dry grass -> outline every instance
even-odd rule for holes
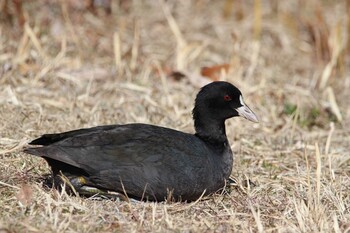
[[[15,17],[12,23],[1,21],[0,29],[0,232],[234,232],[350,232],[350,81],[348,44],[350,15],[345,1],[221,1],[198,0],[194,1],[130,1],[120,7],[117,1],[112,1],[112,15],[99,10],[96,16],[88,11],[74,8],[65,1],[26,1],[23,7],[27,23],[21,30]],[[238,183],[223,194],[218,194],[193,203],[146,203],[85,199],[43,188],[39,178],[49,171],[44,160],[23,154],[20,149],[30,140],[42,134],[105,124],[136,122],[150,123],[192,132],[191,108],[199,86],[209,81],[200,75],[200,67],[220,65],[229,63],[228,73],[222,72],[220,77],[237,85],[242,91],[251,108],[260,116],[261,124],[254,124],[239,118],[227,121],[227,133],[235,154],[233,176]],[[170,71],[179,71],[188,75],[180,80],[169,77]],[[224,7],[239,7],[229,11]]]

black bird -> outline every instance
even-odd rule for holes
[[[197,95],[193,112],[193,116],[196,133],[192,134],[182,132],[167,128],[144,124],[108,125],[76,130],[57,134],[46,134],[31,142],[30,145],[42,145],[38,147],[33,147],[23,150],[27,153],[44,158],[50,166],[54,177],[65,177],[68,182],[78,193],[85,194],[112,191],[124,194],[137,199],[159,201],[167,199],[170,193],[174,200],[195,200],[203,194],[207,195],[215,192],[224,187],[232,171],[233,157],[225,130],[225,120],[232,117],[241,116],[254,122],[258,122],[257,117],[243,101],[242,95],[239,89],[227,82],[217,81],[204,86]]]

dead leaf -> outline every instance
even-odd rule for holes
[[[157,76],[161,76],[163,74],[170,77],[173,77],[173,73],[177,72],[178,71],[173,71],[171,67],[167,65],[162,66],[158,66],[154,64],[151,66],[153,71],[154,71]]]
[[[186,71],[173,71],[169,76],[173,78],[175,80],[179,80],[186,77],[190,82],[192,85],[198,88],[200,88],[210,83],[212,80],[199,74],[193,73]]]
[[[230,65],[228,64],[224,64],[220,65],[216,65],[209,67],[202,67],[201,71],[201,75],[209,78],[214,81],[218,81],[220,78],[221,72],[223,71],[227,73],[229,71]]]
[[[172,72],[167,76],[172,78],[176,81],[178,81],[186,77],[186,75],[181,72],[177,71],[174,71]]]
[[[20,64],[19,65],[19,70],[21,75],[35,74],[35,73],[39,72],[40,68],[41,68],[38,64],[30,63],[22,63]]]
[[[31,188],[28,184],[22,184],[22,185],[16,196],[18,200],[22,205],[27,206],[32,202],[33,194],[33,192]]]

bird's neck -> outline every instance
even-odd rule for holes
[[[206,141],[216,143],[225,143],[227,142],[227,138],[225,128],[225,121],[223,120],[215,120],[208,117],[196,117],[194,120],[194,125],[196,133],[197,136]]]

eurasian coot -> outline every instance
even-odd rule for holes
[[[107,190],[122,193],[137,199],[161,201],[167,199],[170,193],[175,200],[195,200],[203,194],[208,195],[224,187],[226,181],[231,173],[233,162],[233,157],[225,130],[225,120],[232,117],[241,116],[254,122],[258,122],[257,117],[243,101],[242,93],[230,83],[218,81],[204,86],[197,95],[193,112],[193,116],[196,133],[192,134],[182,132],[167,128],[144,124],[108,125],[76,130],[57,134],[46,134],[30,143],[32,145],[42,145],[38,147],[25,148],[26,153],[39,156],[45,159],[51,167],[54,177],[66,177],[77,192],[84,194]]]

